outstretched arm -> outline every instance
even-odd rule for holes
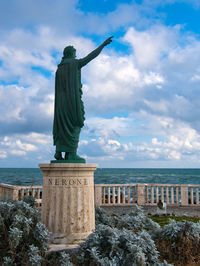
[[[90,53],[85,57],[78,60],[79,62],[79,66],[80,68],[84,66],[99,55],[104,47],[112,42],[112,40],[113,36],[110,37],[103,42],[100,46]]]

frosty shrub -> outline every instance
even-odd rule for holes
[[[160,228],[159,224],[151,220],[151,219],[144,215],[142,208],[136,205],[132,212],[126,215],[124,215],[120,217],[113,217],[112,222],[113,225],[119,229],[123,229],[124,228],[130,230],[134,232],[139,232],[143,230],[147,231],[150,235],[154,235],[156,232],[160,230]]]
[[[70,266],[74,265],[70,262],[70,255],[63,251],[61,252],[54,252],[49,254],[46,261],[45,266],[53,266],[51,265],[60,266]]]
[[[35,207],[36,203],[36,201],[34,197],[30,196],[27,196],[23,198],[23,201],[30,205],[31,207]]]
[[[44,254],[47,249],[50,234],[44,225],[40,221],[40,215],[39,211],[33,208],[25,202],[21,201],[17,201],[13,202],[0,202],[0,265],[41,265]]]
[[[133,210],[129,214],[120,216],[109,216],[106,211],[99,207],[96,207],[95,212],[95,216],[96,226],[100,224],[102,224],[117,228],[121,230],[124,229],[130,230],[134,232],[138,232],[144,230],[148,231],[152,236],[160,230],[160,228],[159,224],[151,220],[151,219],[144,215],[142,208],[136,205]]]
[[[100,224],[102,224],[112,226],[112,221],[111,217],[107,214],[107,212],[103,210],[104,209],[100,207],[96,207],[95,210],[95,224],[96,226]]]
[[[120,230],[103,224],[99,224],[96,229],[94,233],[90,235],[87,239],[81,246],[80,254],[76,257],[75,265],[111,265],[130,266],[137,265],[135,266],[154,265],[169,265],[166,263],[161,263],[158,256],[159,254],[154,243],[154,242],[148,232],[142,231],[135,233],[126,229]]]
[[[172,262],[179,265],[200,265],[200,223],[195,223],[186,221],[184,222],[176,222],[173,220],[171,220],[170,224],[166,225],[163,229],[162,228],[157,236],[156,243],[157,247],[163,259],[165,259],[169,262]]]

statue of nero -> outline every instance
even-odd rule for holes
[[[56,151],[54,156],[57,161],[64,160],[63,162],[85,163],[85,159],[78,156],[77,153],[80,132],[84,124],[85,117],[84,116],[84,107],[82,99],[81,68],[99,55],[104,47],[112,42],[112,37],[109,37],[97,48],[85,57],[80,59],[76,59],[76,49],[72,46],[68,46],[64,49],[63,54],[62,60],[58,66],[56,73],[55,82],[55,100],[54,111],[53,134],[54,145],[56,146]],[[65,158],[62,157],[62,152],[65,152]]]

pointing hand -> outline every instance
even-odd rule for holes
[[[112,41],[113,36],[110,37],[103,42],[103,46],[105,46],[111,43]]]

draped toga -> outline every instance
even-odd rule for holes
[[[98,56],[103,48],[103,46],[101,45],[87,56],[81,59],[69,58],[63,58],[61,62],[58,66],[56,73],[55,82],[55,98],[54,113],[53,132],[53,136],[54,144],[56,147],[56,151],[61,152],[73,152],[77,150],[80,132],[81,129],[84,125],[85,115],[84,108],[82,98],[81,68],[93,59]]]

